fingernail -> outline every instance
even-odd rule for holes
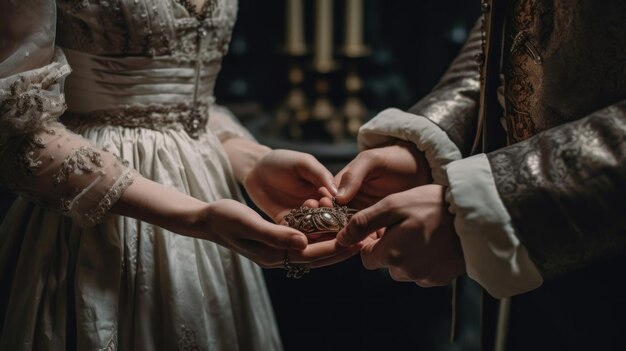
[[[336,193],[336,196],[342,196],[344,195],[346,191],[344,187],[342,187],[338,189]]]

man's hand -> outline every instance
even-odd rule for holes
[[[423,154],[412,143],[402,142],[395,145],[367,150],[362,152],[335,176],[335,183],[340,185],[336,198],[339,204],[348,204],[352,207],[359,209],[369,207],[388,195],[399,192],[421,185],[427,184],[430,180],[430,170]]]
[[[337,239],[341,244],[349,246],[364,240],[364,246],[360,252],[364,266],[369,269],[388,268],[393,279],[400,281],[413,281],[424,287],[436,286],[448,284],[455,278],[464,273],[465,267],[462,250],[453,226],[453,217],[447,210],[447,205],[444,199],[445,188],[438,185],[426,185],[388,196],[374,205],[359,212],[353,216],[347,227],[338,233]],[[378,235],[367,236],[375,232],[381,233]]]

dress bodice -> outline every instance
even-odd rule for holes
[[[68,113],[65,118],[66,124],[112,124],[130,127],[141,126],[154,129],[184,128],[192,137],[197,137],[207,123],[212,102],[213,89],[221,61],[227,50],[236,16],[236,0],[207,0],[199,13],[187,0],[154,0],[80,1],[58,0],[57,5],[58,12],[57,38],[73,71],[66,81],[65,89]]]
[[[151,57],[172,56],[181,61],[194,61],[200,56],[205,62],[219,60],[223,57],[227,50],[231,34],[236,18],[237,0],[207,0],[201,13],[196,13],[187,0],[57,0],[57,43],[61,47],[95,55],[114,56],[146,56]]]

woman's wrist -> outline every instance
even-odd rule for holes
[[[210,204],[194,198],[171,188],[139,176],[126,190],[120,198],[113,206],[111,212],[133,218],[159,226],[182,235],[206,239],[204,231],[199,229],[203,224],[208,223],[209,209]]]
[[[230,161],[234,175],[239,182],[243,185],[247,176],[260,160],[273,150],[268,147],[247,139],[239,138],[233,138],[227,140],[222,144]]]

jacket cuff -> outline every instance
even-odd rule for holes
[[[467,272],[469,276],[480,284],[494,297],[501,298],[519,294],[535,289],[543,283],[543,279],[536,267],[529,257],[527,250],[517,237],[510,216],[500,198],[497,190],[488,160],[484,153],[468,158],[450,163],[446,169],[450,185],[448,196],[451,212],[455,214],[455,228],[459,236],[465,259]]]
[[[461,152],[440,127],[425,117],[405,112],[398,109],[388,109],[381,112],[371,120],[360,128],[358,137],[359,147],[364,150],[388,144],[398,139],[414,143],[418,149],[423,152],[430,166],[434,183],[442,185],[448,185],[445,167],[451,162],[462,158]]]

